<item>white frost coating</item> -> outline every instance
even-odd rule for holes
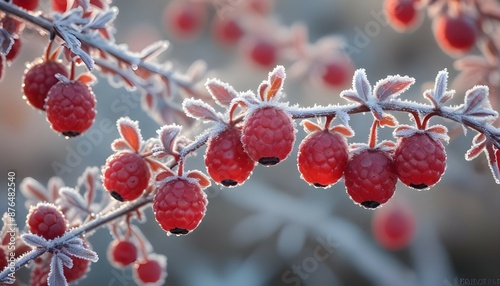
[[[437,108],[440,108],[442,104],[443,104],[447,101],[452,98],[455,93],[455,90],[447,90],[448,73],[446,69],[440,71],[436,77],[434,89],[425,91],[424,96],[426,98]]]
[[[123,132],[122,126],[127,126],[131,128],[135,132],[139,142],[137,142],[139,146],[140,145],[143,139],[142,138],[141,132],[138,121],[134,121],[132,120],[128,117],[122,117],[117,120],[117,128],[121,137],[126,141],[128,141]]]
[[[389,76],[384,79],[380,80],[375,84],[374,91],[375,97],[380,101],[388,101],[393,99],[397,97],[402,93],[409,89],[410,86],[416,82],[414,78],[406,76],[395,75],[393,76]]]
[[[62,262],[60,258],[56,255],[54,255],[51,260],[50,267],[50,271],[47,278],[48,286],[67,286],[67,282],[65,277],[64,274]]]
[[[187,98],[182,102],[182,107],[186,115],[195,119],[202,119],[210,121],[221,121],[223,116],[215,111],[214,108],[200,99]]]
[[[87,211],[88,213],[88,206],[85,200],[79,192],[73,188],[68,187],[64,187],[59,190],[60,200],[61,198],[60,202],[64,205],[70,207],[75,207],[86,213]]]
[[[211,79],[207,79],[205,86],[209,93],[218,105],[222,107],[229,107],[231,104],[231,102],[234,98],[238,97],[238,93],[237,93],[232,86],[227,83],[223,82],[218,79],[213,78]]]
[[[171,125],[167,125],[163,126],[158,130],[157,131],[158,136],[159,134],[159,138],[163,146],[167,152],[171,151],[173,148],[172,144],[174,143],[175,139],[180,133],[182,129],[182,126],[173,124]]]
[[[25,233],[20,236],[23,242],[28,245],[33,247],[34,248],[46,248],[48,244],[47,240],[44,238],[38,235],[30,233]]]
[[[353,86],[354,90],[358,96],[360,98],[366,103],[368,103],[372,98],[372,93],[371,86],[367,78],[366,74],[365,69],[357,69],[354,75],[353,82]]]

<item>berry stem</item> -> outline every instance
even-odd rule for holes
[[[137,234],[133,228],[129,228],[133,235],[136,237],[139,244],[139,248],[141,252],[144,259],[146,259],[148,257],[148,253],[147,248],[144,242],[141,238],[141,236]]]
[[[73,81],[75,77],[75,60],[74,58],[71,62],[70,72],[69,79],[71,81]]]
[[[424,118],[421,125],[421,128],[418,129],[425,130],[427,127],[429,119],[435,115],[434,113],[429,113],[431,114],[427,114]]]
[[[51,40],[50,40],[48,45],[47,46],[45,51],[44,60],[47,61],[50,59],[50,52],[52,48],[53,42],[55,41]]]
[[[374,120],[371,127],[369,135],[369,147],[371,148],[375,148],[377,140],[377,129],[379,125],[379,121],[376,119],[374,119]]]
[[[410,112],[410,113],[413,117],[414,118],[417,129],[422,130],[423,130],[422,124],[419,114],[415,112]]]
[[[335,116],[334,115],[332,116],[326,116],[326,120],[324,126],[324,130],[328,130],[332,121],[333,120]]]

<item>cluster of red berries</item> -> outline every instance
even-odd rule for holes
[[[450,2],[433,17],[433,29],[436,40],[441,48],[446,52],[452,55],[462,55],[470,51],[474,46],[480,33],[480,20],[478,16],[465,7],[461,7],[459,2],[455,3]],[[388,21],[396,30],[405,31],[415,28],[420,22],[422,11],[425,6],[424,1],[414,0],[386,0],[384,3],[384,10]],[[430,1],[428,5],[434,5]],[[441,5],[436,2],[435,5]]]
[[[29,211],[26,224],[30,233],[36,234],[48,240],[54,239],[63,235],[67,229],[67,221],[63,213],[57,208],[54,205],[46,203],[40,203],[35,206],[32,206]],[[47,278],[50,271],[50,260],[52,254],[48,252],[48,255],[42,259],[35,260],[35,265],[32,271],[30,282],[30,286],[47,286]],[[90,261],[88,260],[76,257],[71,257],[73,264],[73,268],[64,267],[63,271],[67,282],[69,283],[83,278],[90,268]],[[89,241],[85,241],[86,246],[90,246]]]

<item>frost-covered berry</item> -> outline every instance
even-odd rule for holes
[[[62,212],[53,205],[44,203],[40,203],[35,206],[31,206],[27,218],[27,224],[28,228],[31,233],[39,235],[47,239],[53,239],[61,236],[65,233],[66,229],[66,221],[64,216]]]
[[[137,260],[138,255],[137,248],[134,243],[124,240],[115,240],[109,245],[107,255],[108,259],[112,264],[115,268],[121,268],[129,265],[133,263]]]

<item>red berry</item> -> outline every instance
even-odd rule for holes
[[[15,59],[18,54],[20,49],[22,45],[22,42],[20,38],[14,38],[14,41],[12,46],[8,53],[7,52],[6,59],[9,61],[11,61]]]
[[[1,25],[11,36],[15,37],[15,38],[19,36],[23,29],[24,29],[25,25],[22,21],[6,15],[1,20]]]
[[[181,177],[176,177],[162,184],[159,188],[153,200],[153,208],[156,220],[165,231],[169,234],[183,235],[187,234],[193,230],[198,226],[205,214],[208,202],[205,194],[198,183],[193,182],[189,179]]]
[[[242,184],[250,175],[254,169],[255,163],[247,154],[244,150],[241,141],[241,132],[238,128],[230,127],[208,141],[205,158],[205,163],[208,173],[214,181],[227,187]]]
[[[214,17],[212,24],[212,34],[215,40],[225,45],[233,45],[237,43],[240,39],[243,36],[244,32],[241,27],[238,23],[236,19],[225,17]]]
[[[31,206],[27,218],[27,224],[30,232],[41,236],[48,240],[56,238],[61,236],[65,233],[66,229],[66,221],[64,216],[62,212],[53,205],[40,203],[35,206]]]
[[[445,149],[441,141],[432,139],[428,134],[422,133],[418,133],[408,137],[404,137],[399,140],[394,157],[394,163],[398,177],[405,184],[416,189],[426,189],[436,184],[442,176],[446,167],[446,154]]]
[[[132,243],[128,241],[122,240],[115,240],[109,245],[108,250],[107,257],[108,255],[108,260],[112,263],[114,267],[119,268],[127,266],[133,263],[137,260],[138,255],[137,251],[137,247]]]
[[[50,267],[49,264],[35,264],[35,266],[31,272],[30,281],[30,286],[47,286],[48,284],[48,275],[50,271]]]
[[[415,229],[415,220],[413,214],[409,209],[402,206],[388,206],[376,210],[372,222],[372,230],[375,237],[379,244],[388,249],[400,249],[407,246],[413,238]]]
[[[91,88],[86,84],[76,81],[63,82],[59,81],[49,90],[45,104],[47,121],[51,123],[51,127],[54,131],[62,133],[64,136],[71,137],[77,136],[90,128],[94,120],[96,113],[95,108],[96,100]]]
[[[263,165],[274,165],[284,160],[291,153],[295,139],[295,132],[294,123],[290,115],[283,110],[273,107],[261,107],[253,112],[246,118],[244,123],[242,141],[244,149],[251,158]]]
[[[4,248],[0,246],[0,271],[2,271],[8,265],[7,254],[4,249]]]
[[[473,18],[462,14],[458,16],[454,17],[447,15],[442,15],[434,19],[434,34],[438,43],[443,50],[451,54],[460,55],[468,52],[473,48],[476,41],[477,31],[475,21]]]
[[[24,97],[30,105],[42,110],[45,110],[45,101],[50,88],[60,81],[54,75],[60,74],[66,77],[68,76],[68,72],[65,66],[58,62],[52,61],[45,61],[37,60],[26,69],[23,81],[23,89]]]
[[[173,1],[166,6],[165,15],[165,25],[175,37],[182,39],[192,38],[198,35],[202,30],[207,17],[207,8],[204,4],[186,1]]]
[[[323,82],[327,87],[340,88],[348,86],[351,82],[351,80],[353,73],[353,68],[352,64],[345,60],[341,59],[335,59],[321,65],[320,71],[321,78]]]
[[[64,266],[64,276],[65,276],[68,283],[70,283],[78,280],[82,278],[83,278],[90,268],[90,261],[88,260],[76,257],[71,257],[71,258],[73,262],[73,266],[72,268],[68,268]]]
[[[384,5],[384,10],[388,21],[390,25],[399,30],[403,31],[413,27],[419,18],[419,14],[415,6],[415,0],[385,0]]]
[[[13,4],[14,4],[27,10],[33,11],[34,10],[38,7],[39,1],[40,0],[13,0]]]
[[[397,177],[393,161],[388,154],[382,151],[374,149],[366,149],[352,155],[347,164],[344,174],[345,184],[347,192],[354,202],[361,205],[366,208],[375,208],[387,202],[393,195],[395,191],[397,181]]]
[[[136,281],[140,285],[158,285],[162,284],[166,276],[166,258],[163,256],[153,255],[147,256],[149,257],[135,263],[133,270],[133,275]]]
[[[259,38],[248,40],[245,46],[247,50],[248,58],[254,63],[261,67],[268,68],[274,65],[277,60],[278,54],[278,48],[276,44],[268,40],[263,39]]]
[[[64,13],[67,9],[67,0],[52,0],[52,9],[57,12]]]
[[[107,159],[102,171],[103,181],[103,185],[106,190],[110,191],[112,197],[120,201],[129,201],[137,199],[142,194],[149,184],[150,176],[150,171],[148,166],[143,157],[135,153],[127,152],[120,152],[114,154]]]
[[[298,168],[302,179],[311,184],[317,187],[327,187],[336,183],[342,177],[348,158],[347,144],[345,138],[338,133],[333,133],[327,130],[311,132],[302,142],[299,147],[298,156]]]

